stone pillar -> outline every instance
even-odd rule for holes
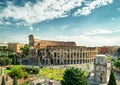
[[[69,64],[71,64],[71,50],[70,48],[69,57]]]
[[[87,62],[88,64],[89,62],[89,57]]]
[[[46,59],[44,59],[44,63],[46,66]]]
[[[1,68],[1,74],[4,75],[4,68]]]
[[[2,73],[2,68],[0,66],[0,76]]]
[[[48,65],[50,65],[50,60],[48,58]]]
[[[78,58],[79,62],[80,65],[80,58],[81,60],[80,55],[80,51],[78,52],[79,56],[79,60]]]
[[[63,66],[64,64],[64,57],[62,61],[61,59]]]

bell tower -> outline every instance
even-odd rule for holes
[[[34,46],[34,36],[33,35],[29,35],[29,43],[30,47],[33,46]]]
[[[34,36],[33,35],[29,35],[29,47],[30,45],[29,52],[29,56],[31,57],[35,57],[35,51],[36,51],[34,47]]]

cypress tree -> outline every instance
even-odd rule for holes
[[[108,85],[117,85],[115,76],[113,71],[111,71],[109,80]]]
[[[16,65],[16,56],[14,56],[13,59],[13,64]]]
[[[13,85],[18,85],[18,84],[17,80],[16,75],[13,80]]]
[[[6,85],[6,81],[3,75],[2,77],[2,81],[1,85]]]

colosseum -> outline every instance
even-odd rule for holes
[[[51,64],[55,65],[59,65],[74,64],[80,64],[91,63],[93,62],[96,55],[97,55],[98,51],[96,47],[92,47],[80,46],[76,46],[76,43],[75,42],[71,42],[55,41],[45,40],[35,39],[33,35],[29,35],[29,43],[30,47],[29,52],[29,58],[30,62],[35,64],[36,65],[51,65]]]

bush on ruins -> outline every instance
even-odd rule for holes
[[[39,68],[31,67],[23,67],[22,69],[28,73],[31,74],[38,74],[39,72]]]
[[[18,67],[20,68],[13,68],[9,74],[10,77],[12,78],[16,77],[18,79],[23,78],[25,73],[23,72],[22,68]]]

